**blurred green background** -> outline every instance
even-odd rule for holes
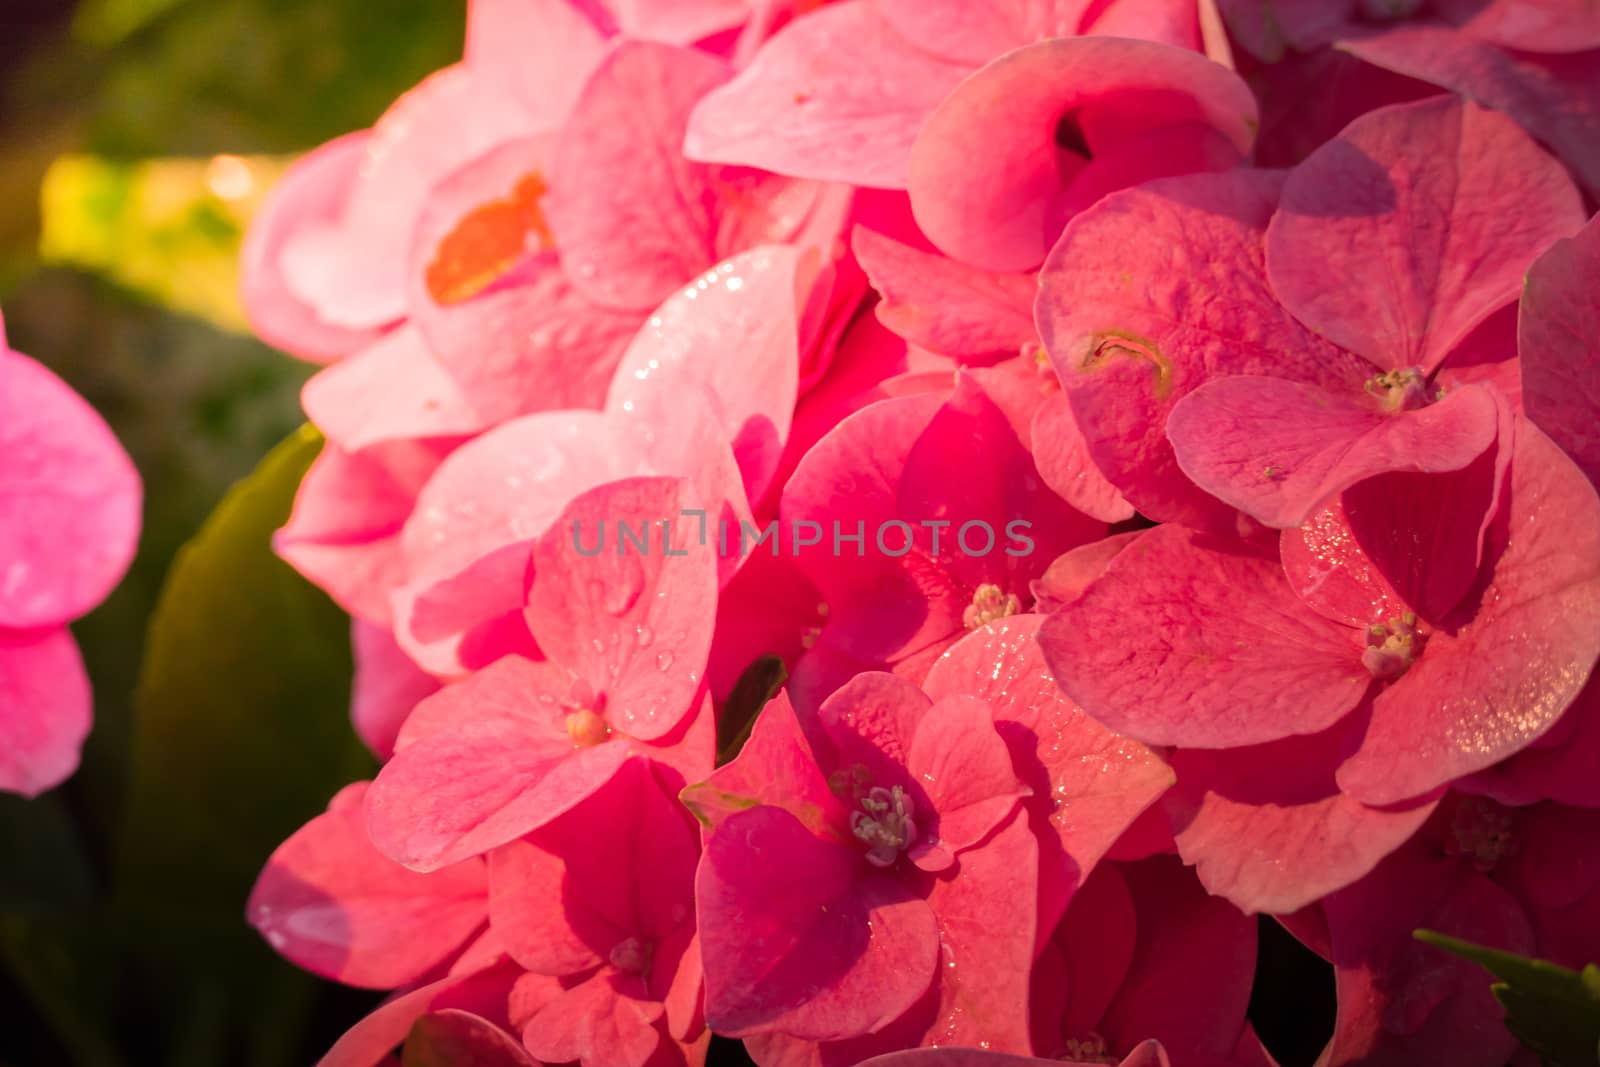
[[[96,690],[96,720],[80,772],[65,786],[33,802],[0,796],[0,1066],[308,1065],[377,998],[309,978],[276,958],[243,923],[244,894],[270,848],[325,804],[334,787],[368,770],[343,716],[349,665],[344,621],[329,604],[272,559],[266,543],[317,443],[303,435],[287,442],[210,522],[226,492],[301,424],[296,392],[311,369],[248,338],[234,298],[234,257],[245,219],[292,154],[370,122],[409,84],[460,55],[464,0],[0,0],[0,300],[11,344],[59,372],[109,419],[146,479],[145,537],[129,578],[101,609],[75,627]],[[175,570],[174,557],[206,525]]]

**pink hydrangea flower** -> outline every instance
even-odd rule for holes
[[[691,782],[708,770],[713,743],[703,673],[711,636],[717,583],[715,555],[695,544],[693,526],[665,524],[692,501],[672,479],[633,479],[606,484],[578,498],[534,548],[535,577],[527,596],[527,626],[547,659],[507,656],[424,701],[404,723],[393,758],[381,771],[366,800],[369,833],[381,851],[415,870],[434,870],[510,842],[538,828],[590,796],[632,759],[663,760]],[[622,544],[619,523],[647,532],[648,548]],[[581,555],[609,527],[611,547]]]
[[[8,347],[0,320],[0,791],[34,796],[59,784],[77,768],[81,745],[91,726],[92,704],[89,682],[75,641],[66,625],[95,608],[119,582],[133,558],[140,529],[142,494],[138,473],[106,424],[87,403],[44,366]]]

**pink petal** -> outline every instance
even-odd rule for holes
[[[1206,51],[1211,58],[1231,68],[1231,61],[1223,62],[1228,50],[1223,42],[1220,56],[1203,47],[1201,21],[1206,3],[1192,3],[1187,0],[1112,0],[1107,4],[1090,5],[1091,9],[1098,8],[1089,18],[1083,32],[1095,35],[1142,39],[1197,51]],[[1220,36],[1222,28],[1219,24],[1217,30]]]
[[[1591,55],[1544,55],[1509,52],[1447,28],[1423,23],[1409,23],[1341,42],[1340,47],[1369,63],[1437,85],[1507,115],[1556,152],[1592,194],[1600,192],[1600,109],[1594,102],[1600,89],[1600,71]]]
[[[609,967],[552,1000],[532,1016],[524,1031],[524,1041],[538,1059],[549,1062],[577,1062],[586,1067],[644,1067],[662,1039],[649,1008],[618,990],[619,978]]]
[[[1593,220],[1574,237],[1556,242],[1531,266],[1522,298],[1518,328],[1518,348],[1521,356],[1524,400],[1529,418],[1567,452],[1592,481],[1600,485],[1600,378],[1594,371],[1594,355],[1600,348],[1600,301],[1585,280],[1600,275],[1600,220]]]
[[[613,378],[605,403],[609,412],[632,412],[643,393],[681,391],[688,382],[705,389],[711,397],[715,418],[734,448],[749,499],[760,500],[778,467],[794,413],[799,385],[798,316],[804,283],[799,253],[791,248],[768,245],[723,262],[668,299],[645,324],[625,352]]]
[[[1438,87],[1369,64],[1344,51],[1318,47],[1315,51],[1293,53],[1250,74],[1249,81],[1262,103],[1262,129],[1258,136],[1254,160],[1260,167],[1292,167],[1338,136],[1351,122],[1378,108],[1438,94]],[[1281,0],[1244,0],[1262,7],[1271,2],[1281,10],[1285,6]],[[1322,0],[1309,0],[1320,7]]]
[[[284,249],[301,230],[335,226],[366,155],[370,133],[362,131],[331,141],[297,160],[271,190],[252,220],[241,251],[242,299],[252,330],[267,343],[314,362],[329,362],[363,347],[378,337],[375,329],[351,329],[324,322],[313,305],[297,297],[282,273]]]
[[[1509,118],[1455,98],[1437,98],[1382,109],[1365,116],[1291,172],[1267,237],[1267,265],[1273,288],[1298,319],[1334,343],[1365,356],[1382,370],[1415,367],[1432,370],[1480,321],[1516,296],[1527,266],[1553,241],[1574,231],[1585,218],[1578,193],[1564,170]]]
[[[930,116],[911,151],[909,187],[916,220],[936,246],[954,258],[988,270],[1015,271],[1038,266],[1072,212],[1088,203],[1069,204],[1072,183],[1084,159],[1057,145],[1057,125],[1064,119],[1076,124],[1094,159],[1160,129],[1189,125],[1215,128],[1237,152],[1220,161],[1167,153],[1145,155],[1146,169],[1130,168],[1103,191],[1205,165],[1211,170],[1235,164],[1250,148],[1257,109],[1246,85],[1234,73],[1191,52],[1153,43],[1111,36],[1046,40],[1011,52],[966,79]]]
[[[485,865],[475,859],[428,874],[415,874],[379,853],[367,837],[363,803],[368,783],[357,783],[342,790],[329,804],[328,812],[312,819],[274,852],[253,888],[247,908],[248,919],[277,951],[303,968],[352,985],[388,990],[420,978],[454,953],[487,918]]]
[[[476,76],[517,100],[535,129],[555,129],[565,121],[590,73],[605,54],[605,40],[595,23],[583,12],[583,5],[564,0],[469,0],[464,61]]]
[[[1256,924],[1224,901],[1206,895],[1198,882],[1181,869],[1176,858],[1160,857],[1124,868],[1138,916],[1138,940],[1130,971],[1099,1030],[1113,1047],[1130,1048],[1153,1037],[1185,1062],[1227,1061],[1244,1023],[1256,962]],[[1204,968],[1206,981],[1195,982],[1196,968]]]
[[[1091,460],[1134,507],[1149,518],[1232,532],[1237,526],[1235,514],[1193,485],[1178,467],[1164,429],[1172,406],[1208,379],[1227,374],[1267,374],[1359,390],[1371,367],[1316,338],[1289,315],[1267,285],[1261,240],[1283,179],[1269,172],[1238,171],[1158,181],[1108,197],[1070,223],[1042,271],[1036,315],[1043,340],[1069,398]]]
[[[1600,25],[1581,0],[1436,0],[1435,9],[1441,17],[1455,24],[1467,35],[1510,49],[1537,52],[1570,53],[1600,48]]]
[[[1077,510],[1109,524],[1133,518],[1134,508],[1111,483],[1093,461],[1088,444],[1072,412],[1068,395],[1064,392],[1051,395],[1036,411],[1031,430],[1034,458],[1040,475],[1047,485]]]
[[[1427,473],[1462,470],[1493,445],[1502,410],[1490,388],[1468,385],[1448,392],[1437,402],[1412,411],[1387,413],[1361,392],[1334,393],[1317,386],[1275,378],[1245,375],[1209,381],[1173,406],[1166,428],[1180,467],[1198,486],[1271,527],[1298,527],[1337,494],[1364,479],[1394,471]]]
[[[1050,1020],[1049,1031],[1040,1038],[1040,1050],[1053,1050],[1062,1039],[1082,1039],[1094,1032],[1112,1003],[1132,964],[1137,942],[1137,919],[1133,900],[1120,864],[1107,864],[1097,867],[1084,882],[1057,928],[1047,951],[1057,953],[1061,960],[1063,988],[1043,1002],[1056,1018]],[[1035,997],[1048,996],[1041,989]]]
[[[1033,583],[1032,591],[1036,599],[1036,612],[1047,615],[1065,605],[1076,601],[1091,584],[1102,576],[1112,560],[1135,541],[1145,531],[1133,530],[1083,545],[1064,553],[1053,561],[1042,576]]]
[[[944,697],[928,709],[917,726],[904,760],[912,779],[927,795],[935,819],[911,851],[911,858],[927,871],[947,868],[953,855],[978,844],[1015,810],[1018,800],[1032,793],[1019,779],[1006,745],[997,731],[989,704],[966,693]],[[927,849],[934,855],[921,855]]]
[[[928,114],[970,69],[968,65],[943,61],[912,46],[892,30],[868,0],[846,0],[797,19],[767,42],[750,66],[726,84],[708,93],[690,117],[683,152],[692,159],[756,166],[779,174],[881,188],[905,188],[911,146]]]
[[[87,613],[104,599],[121,579],[133,557],[140,530],[142,493],[139,475],[109,427],[85,400],[42,364],[6,348],[0,334],[0,627],[19,629],[60,625]]]
[[[347,1031],[318,1063],[316,1067],[375,1067],[387,1054],[404,1041],[417,1019],[432,1012],[461,1009],[482,1015],[500,1014],[486,1010],[488,1004],[497,1001],[502,1004],[520,972],[514,965],[507,963],[472,972],[449,976],[390,999]]]
[[[1592,772],[1600,758],[1600,676],[1594,674],[1551,731],[1510,758],[1460,781],[1458,788],[1491,796],[1503,803],[1520,805],[1546,799],[1574,806],[1600,807],[1600,780]],[[1571,731],[1555,741],[1555,736],[1569,726]]]
[[[418,702],[440,690],[439,681],[416,666],[402,651],[388,628],[357,619],[351,623],[355,673],[352,682],[351,717],[357,733],[379,759],[387,759],[392,753],[402,725]]]
[[[688,45],[736,27],[752,15],[752,7],[760,6],[744,0],[612,0],[622,30],[626,35]]]
[[[691,786],[683,792],[683,802],[708,829],[717,830],[730,815],[759,805],[786,809],[816,834],[824,834],[847,825],[849,815],[829,785],[785,691],[780,691],[758,716],[747,741],[736,758],[716,770],[706,781]]]
[[[1253,55],[1272,64],[1284,59],[1286,50],[1310,51],[1333,40],[1351,15],[1354,4],[1347,0],[1218,0],[1218,6],[1225,18],[1232,38]]]
[[[448,372],[477,410],[496,421],[529,411],[599,406],[620,353],[643,317],[636,311],[606,308],[582,295],[562,270],[547,219],[549,196],[546,189],[558,140],[552,133],[507,141],[449,174],[430,190],[417,222],[408,271],[407,308],[440,366]]]
[[[1358,751],[1338,770],[1340,788],[1370,804],[1384,804],[1415,796],[1445,782],[1493,764],[1526,746],[1551,727],[1580,691],[1600,651],[1600,501],[1580,471],[1532,424],[1518,417],[1509,478],[1508,506],[1489,536],[1487,585],[1472,600],[1476,612],[1430,635],[1424,653],[1398,681],[1375,699],[1372,721]]]
[[[564,133],[552,173],[547,215],[567,274],[587,297],[614,307],[647,310],[718,258],[713,247],[712,186],[708,167],[681,159],[679,149],[690,110],[700,98],[727,78],[725,65],[703,53],[656,44],[629,41],[613,50],[586,84]]]
[[[400,543],[401,528],[412,510],[420,487],[435,470],[448,447],[428,442],[395,441],[354,454],[326,444],[301,482],[289,521],[274,537],[274,551],[356,617],[388,623],[390,591],[405,580],[405,564]]]
[[[1031,313],[1036,284],[1030,277],[983,272],[942,256],[928,254],[859,226],[851,234],[852,249],[883,299],[874,309],[879,320],[906,341],[954,357],[986,362],[984,357],[1012,355],[1038,340]]]
[[[695,544],[694,522],[680,514],[697,503],[681,483],[667,479],[630,479],[606,484],[577,497],[533,548],[534,578],[526,603],[529,626],[544,653],[585,679],[605,702],[598,710],[614,728],[644,740],[654,740],[672,731],[694,707],[711,642],[718,585],[716,557],[710,547]],[[638,531],[642,522],[648,534],[644,547],[624,541],[624,527]],[[584,548],[611,526],[614,550]]]
[[[1254,744],[1324,729],[1354,708],[1372,681],[1359,659],[1358,632],[1306,613],[1286,581],[1276,556],[1243,542],[1227,542],[1171,525],[1148,531],[1113,560],[1105,575],[1078,599],[1047,619],[1038,638],[1059,685],[1106,727],[1150,743],[1215,748]]]
[[[734,1037],[770,1028],[813,1041],[858,1036],[889,1024],[917,1001],[935,978],[940,930],[929,904],[911,894],[892,873],[868,868],[858,846],[821,841],[785,810],[764,806],[730,816],[708,839],[696,886],[706,983],[706,1021],[712,1031]]]
[[[1054,900],[1041,897],[1041,931],[1047,936],[1060,909],[1117,838],[1172,783],[1172,774],[1160,758],[1142,745],[1111,733],[1093,721],[1060,690],[1046,665],[1036,637],[1043,616],[1020,615],[992,623],[954,644],[931,668],[923,687],[936,701],[953,694],[969,694],[988,702],[1020,776],[1034,794],[1024,804],[1059,839],[1059,847],[1040,846],[1041,894],[1052,877],[1061,883]]]
[[[566,711],[558,702],[567,695],[564,671],[509,656],[421,703],[407,723],[394,758],[381,770],[366,799],[369,834],[379,850],[416,871],[431,871],[490,850],[527,833],[576,805],[608,781],[634,752],[630,745],[615,741],[578,749],[566,728]]]
[[[302,402],[308,418],[331,440],[350,452],[388,441],[436,437],[468,436],[488,428],[490,424],[477,410],[456,381],[439,366],[414,327],[404,325],[314,376],[303,389]]]
[[[1180,856],[1193,867],[1207,890],[1248,912],[1288,913],[1358,880],[1419,829],[1438,804],[1434,794],[1395,808],[1371,808],[1341,793],[1333,779],[1340,743],[1348,729],[1341,724],[1324,733],[1236,749],[1210,751],[1195,749],[1176,752],[1171,759],[1179,780],[1165,804],[1173,823]]]
[[[80,747],[91,727],[92,705],[90,686],[76,643],[66,627],[35,631],[0,630],[0,755],[0,790],[33,797],[61,783],[78,768]]]
[[[1083,32],[1086,10],[1093,5],[1087,0],[876,0],[874,7],[893,30],[913,46],[934,55],[978,67],[1004,52],[1048,38],[1071,37]]]
[[[1508,1061],[1517,1045],[1501,1024],[1503,1016],[1478,966],[1412,939],[1411,932],[1420,927],[1519,953],[1534,952],[1534,941],[1521,907],[1500,887],[1459,861],[1435,855],[1421,841],[1390,857],[1367,879],[1325,900],[1340,1011],[1327,1055],[1331,1063],[1376,1058],[1402,1064],[1432,1057],[1465,1067],[1495,1067]]]

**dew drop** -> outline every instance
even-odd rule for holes
[[[658,669],[664,672],[670,668],[674,659],[673,654],[669,651],[662,651],[656,655],[656,664]]]

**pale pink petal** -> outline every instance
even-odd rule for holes
[[[517,99],[534,129],[555,129],[565,121],[590,72],[605,54],[605,39],[593,20],[583,11],[584,5],[566,0],[469,0],[464,61],[474,75]]]
[[[0,627],[23,629],[64,624],[96,607],[117,586],[133,557],[141,524],[142,487],[138,473],[103,418],[63,381],[37,361],[6,348],[0,336]]]
[[[1321,387],[1283,379],[1245,375],[1209,381],[1173,406],[1166,428],[1180,467],[1197,485],[1270,527],[1298,527],[1337,494],[1364,479],[1394,471],[1429,473],[1464,469],[1494,444],[1502,410],[1492,389],[1468,385],[1448,392],[1438,402],[1410,411],[1389,413],[1361,392],[1331,393]]]
[[[588,81],[567,125],[551,173],[548,217],[565,272],[584,295],[613,307],[647,310],[715,260],[712,174],[707,166],[682,159],[678,152],[690,110],[702,96],[727,78],[726,66],[706,54],[659,44],[628,42],[613,50]]]
[[[1090,0],[872,0],[876,10],[893,30],[914,46],[933,55],[978,67],[1004,52],[1044,39],[1075,36],[1084,30],[1085,12],[1094,5]]]
[[[1267,374],[1359,390],[1371,366],[1323,342],[1291,317],[1267,285],[1261,239],[1276,202],[1282,176],[1269,172],[1240,170],[1157,181],[1107,198],[1070,223],[1042,271],[1036,313],[1043,340],[1069,398],[1091,460],[1139,512],[1152,519],[1233,532],[1237,515],[1192,484],[1179,468],[1164,432],[1173,404],[1211,378],[1230,374]]]
[[[1565,451],[1593,481],[1600,485],[1600,375],[1596,368],[1596,356],[1600,351],[1600,301],[1590,280],[1600,275],[1600,220],[1592,220],[1575,237],[1557,242],[1531,266],[1522,298],[1518,326],[1518,348],[1521,358],[1524,403],[1529,417]]]
[[[714,418],[732,445],[750,500],[760,499],[778,468],[794,414],[799,376],[798,316],[805,285],[800,254],[792,248],[767,246],[736,256],[705,273],[660,305],[627,348],[611,382],[605,403],[607,411],[624,414],[633,411],[643,393],[681,391],[688,382],[704,388],[711,400]]]
[[[326,813],[314,818],[275,850],[253,888],[247,907],[247,918],[275,949],[306,970],[353,985],[387,990],[417,980],[455,952],[487,918],[486,874],[482,861],[472,860],[428,874],[415,874],[379,853],[367,837],[363,806],[368,783],[355,783],[334,796]]]
[[[352,681],[351,718],[357,733],[379,759],[386,759],[393,753],[395,741],[405,720],[419,702],[440,689],[439,681],[421,670],[402,651],[388,628],[357,619],[352,621],[352,643],[355,669]]]
[[[645,740],[654,740],[672,731],[695,706],[712,638],[718,585],[716,555],[709,545],[698,545],[694,521],[681,515],[699,502],[677,480],[640,478],[608,483],[577,497],[533,548],[534,579],[528,593],[526,613],[529,627],[544,653],[588,682],[605,705],[594,709],[615,729]],[[644,531],[643,545],[625,540],[627,530]],[[614,548],[605,550],[603,538],[609,525]],[[602,538],[597,551],[588,537]]]
[[[332,141],[298,159],[271,190],[252,220],[241,251],[241,297],[253,331],[266,342],[302,358],[318,362],[331,361],[365,346],[378,337],[377,329],[351,329],[323,322],[314,306],[296,296],[283,275],[282,257],[286,246],[302,229],[335,226],[366,155],[370,134],[363,130]]]
[[[1339,746],[1349,729],[1341,724],[1324,733],[1231,750],[1181,750],[1170,757],[1179,780],[1165,801],[1183,861],[1193,866],[1206,889],[1248,912],[1284,913],[1294,911],[1361,878],[1422,826],[1437,804],[1437,795],[1388,809],[1371,808],[1341,793],[1333,778]]]
[[[1592,195],[1600,192],[1600,83],[1600,69],[1593,54],[1545,55],[1505,50],[1445,27],[1423,23],[1407,23],[1343,41],[1339,47],[1376,66],[1432,83],[1506,114],[1558,154]]]
[[[366,798],[368,833],[381,851],[414,870],[431,871],[482,853],[522,836],[566,811],[600,788],[635,751],[630,744],[614,740],[579,749],[568,731],[564,671],[509,656],[421,703],[407,723],[394,758],[381,770]]]
[[[531,1016],[524,1030],[524,1043],[540,1060],[553,1063],[576,1062],[586,1067],[645,1067],[663,1037],[654,1024],[661,1008],[646,1004],[617,988],[626,981],[608,967],[571,989],[566,990]]]
[[[1528,745],[1555,724],[1583,686],[1600,652],[1600,501],[1582,473],[1537,427],[1518,417],[1506,507],[1489,536],[1486,564],[1490,569],[1486,585],[1468,601],[1474,612],[1462,615],[1458,626],[1433,631],[1418,662],[1375,700],[1372,720],[1359,749],[1338,771],[1340,787],[1369,804],[1393,803],[1490,765]]]
[[[558,854],[523,840],[504,845],[488,854],[491,891],[488,899],[489,919],[506,952],[522,966],[536,973],[559,977],[582,972],[607,962],[610,946],[626,938],[627,930],[589,913],[583,897],[564,885],[565,866]],[[572,810],[581,812],[583,804]]]
[[[1237,150],[1231,159],[1210,162],[1213,168],[1237,163],[1250,148],[1257,109],[1246,85],[1232,72],[1196,54],[1156,43],[1110,37],[1086,37],[1043,41],[1009,53],[965,80],[929,117],[910,154],[909,188],[916,220],[937,247],[957,259],[988,270],[1015,271],[1039,265],[1070,213],[1064,203],[1085,156],[1058,146],[1058,122],[1073,124],[1092,159],[1161,128],[1191,125],[1214,128]],[[1150,154],[1146,172],[1126,171],[1120,186],[1189,169],[1187,159],[1174,170],[1163,154]]]
[[[706,979],[706,1022],[713,1031],[733,1037],[768,1028],[815,1041],[851,1037],[882,1028],[915,1003],[935,978],[940,934],[934,912],[890,873],[868,867],[857,844],[820,840],[785,810],[764,806],[733,815],[708,839],[695,886]]]
[[[1360,662],[1359,632],[1307,613],[1283,576],[1276,554],[1242,542],[1227,542],[1171,525],[1148,531],[1113,560],[1105,575],[1078,599],[1047,619],[1038,637],[1057,682],[1104,725],[1149,743],[1217,748],[1253,744],[1324,729],[1354,708],[1373,679]]]
[[[610,0],[622,31],[627,35],[688,45],[736,27],[751,15],[751,8],[759,6],[747,0]]]
[[[985,701],[969,694],[953,694],[938,701],[921,717],[903,760],[912,780],[927,797],[932,811],[920,837],[907,855],[924,870],[944,870],[955,855],[979,843],[1015,810],[1018,802],[1033,791],[1018,778],[1008,746],[997,731],[992,710]]]
[[[0,630],[0,790],[33,797],[61,783],[75,771],[79,762],[79,750],[91,727],[92,703],[90,686],[76,642],[65,628],[31,631]]]
[[[302,390],[302,403],[308,418],[331,440],[344,450],[357,451],[387,441],[472,435],[490,426],[455,380],[435,361],[418,331],[407,324],[316,374]]]
[[[1108,523],[1120,522],[1134,517],[1134,508],[1111,483],[1093,461],[1088,444],[1073,413],[1067,393],[1059,392],[1047,398],[1036,411],[1030,433],[1033,455],[1040,475],[1049,487],[1080,512]]]
[[[1340,346],[1363,355],[1384,371],[1415,366],[1431,371],[1478,323],[1517,295],[1525,270],[1550,243],[1575,231],[1585,218],[1579,195],[1563,168],[1509,118],[1449,96],[1389,107],[1363,117],[1291,172],[1266,239],[1268,273],[1275,291],[1299,320]]]
[[[941,60],[907,43],[877,14],[870,0],[845,0],[797,19],[774,36],[746,69],[727,84],[707,94],[690,117],[683,150],[691,159],[756,166],[783,175],[893,189],[906,186],[911,146],[926,117],[971,68],[966,64]]]
[[[874,310],[880,322],[909,343],[958,358],[986,362],[985,357],[1010,356],[1038,340],[1031,313],[1036,284],[1032,277],[980,271],[944,257],[926,253],[858,225],[850,236],[853,250],[882,298]]]

